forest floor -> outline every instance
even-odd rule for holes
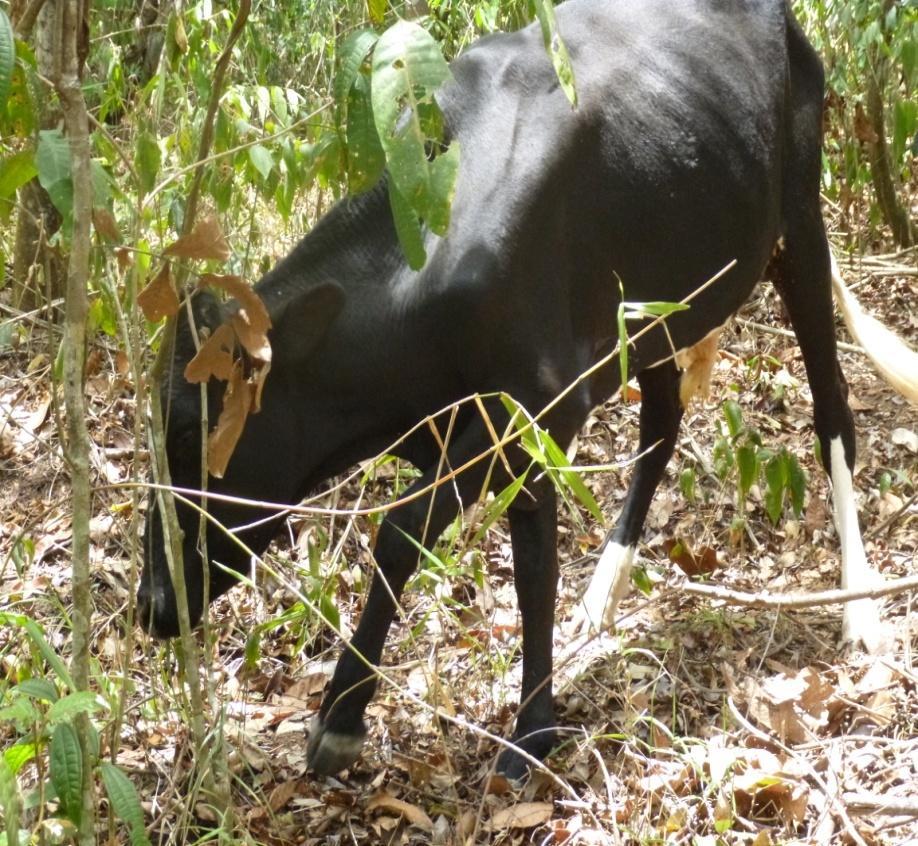
[[[220,723],[230,748],[235,812],[253,842],[269,844],[546,844],[918,843],[918,628],[907,592],[882,602],[896,641],[889,653],[874,657],[840,648],[839,606],[781,610],[731,606],[684,591],[685,574],[666,552],[678,540],[717,565],[702,581],[752,593],[797,593],[838,587],[840,562],[826,480],[814,454],[811,399],[798,347],[783,333],[790,327],[769,284],[727,328],[715,368],[711,401],[694,405],[683,423],[678,449],[653,504],[639,554],[653,588],[649,597],[635,590],[621,607],[618,628],[569,653],[564,625],[586,586],[604,529],[582,513],[564,515],[560,538],[562,570],[556,632],[558,718],[564,743],[521,789],[490,775],[498,750],[493,742],[436,716],[434,708],[500,735],[509,732],[519,687],[519,628],[506,529],[492,528],[479,546],[420,576],[389,639],[385,659],[388,674],[368,712],[369,736],[361,759],[340,778],[314,778],[305,771],[305,735],[338,651],[336,641],[275,578],[258,575],[259,589],[237,588],[211,610],[217,645],[208,668],[217,686],[207,719]],[[115,348],[99,341],[90,353],[88,389],[95,487],[92,527],[94,677],[104,698],[123,707],[116,758],[140,791],[153,843],[193,842],[212,814],[194,791],[188,708],[173,650],[125,627],[126,613],[137,581],[138,525],[127,481],[147,476],[145,450],[135,455],[133,385]],[[34,321],[24,342],[0,349],[0,607],[32,616],[61,655],[68,656],[70,508],[67,467],[61,458],[49,381],[56,343],[45,324]],[[858,432],[860,512],[869,558],[887,580],[918,574],[918,413],[881,382],[862,353],[841,351]],[[336,606],[344,632],[351,631],[362,606],[373,524],[339,517],[294,517],[269,556],[285,578]],[[758,485],[738,507],[735,478],[719,479],[711,468],[716,441],[724,436],[723,400],[736,399],[768,448],[792,451],[808,474],[806,509],[770,524]],[[594,411],[580,437],[576,463],[617,465],[585,479],[610,522],[623,500],[638,433],[638,403],[611,402]],[[918,347],[918,279],[914,252],[841,263],[863,304]],[[0,627],[0,695],[35,660],[21,631]],[[383,505],[393,494],[391,465],[360,488],[355,482],[324,496],[341,513],[359,500]],[[0,719],[0,748],[18,740],[12,725]],[[694,475],[694,501],[687,500],[679,480]],[[310,569],[309,548],[320,550],[320,570]],[[25,769],[22,784],[37,784],[39,773]],[[731,529],[741,508],[748,529]]]

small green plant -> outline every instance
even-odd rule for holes
[[[35,663],[19,667],[15,684],[0,689],[0,724],[17,739],[0,756],[0,807],[5,828],[0,833],[0,846],[15,846],[30,842],[62,842],[76,835],[83,812],[83,782],[85,769],[92,768],[101,779],[114,815],[129,827],[131,846],[149,845],[138,795],[128,777],[110,761],[100,761],[99,729],[88,718],[108,708],[101,697],[92,691],[76,690],[67,667],[48,642],[40,626],[28,616],[1,612],[0,625],[23,630],[32,644]],[[84,749],[80,742],[78,721],[86,717],[89,760],[84,759]],[[36,777],[28,780],[32,787],[24,791],[19,778],[28,766],[34,767]]]
[[[737,533],[745,527],[745,505],[754,484],[762,485],[765,511],[772,523],[777,524],[785,510],[788,500],[795,516],[799,517],[803,510],[806,485],[806,477],[795,455],[783,447],[776,451],[765,447],[760,433],[754,428],[746,425],[739,403],[729,399],[722,405],[727,432],[722,431],[715,442],[712,456],[714,472],[720,481],[725,482],[735,474],[737,515],[732,528]]]

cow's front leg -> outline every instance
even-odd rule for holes
[[[512,545],[515,584],[522,621],[523,647],[523,666],[521,700],[513,741],[520,749],[540,760],[550,752],[556,741],[554,707],[552,691],[554,614],[558,577],[557,548],[557,517],[556,494],[553,486],[547,485],[534,504],[523,492],[509,513]],[[525,758],[512,749],[505,749],[498,760],[498,771],[512,779],[518,779],[526,774],[529,765]]]
[[[309,767],[318,774],[333,774],[351,765],[358,757],[366,735],[363,714],[378,684],[374,666],[379,665],[385,640],[396,613],[396,606],[406,582],[419,562],[419,545],[434,542],[458,512],[460,505],[467,506],[479,496],[492,464],[487,457],[446,483],[413,500],[410,496],[431,487],[447,470],[459,467],[486,450],[490,442],[488,431],[477,419],[459,434],[447,451],[446,461],[428,469],[406,492],[407,504],[391,510],[381,527],[374,553],[377,566],[373,576],[367,603],[350,644],[344,649],[310,733],[307,756]]]

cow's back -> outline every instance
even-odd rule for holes
[[[573,109],[560,88],[537,26],[483,40],[452,63],[455,81],[440,96],[450,130],[461,145],[461,163],[450,231],[445,240],[431,241],[432,256],[422,284],[455,314],[466,310],[482,349],[462,352],[479,372],[487,361],[525,354],[536,337],[544,348],[587,336],[578,359],[589,358],[603,336],[613,337],[619,277],[628,299],[639,299],[628,292],[653,291],[656,299],[679,300],[735,258],[738,266],[717,290],[696,305],[726,318],[748,296],[750,274],[758,276],[780,231],[780,176],[786,76],[786,11],[783,0],[731,4],[714,0],[570,0],[556,9],[559,29],[571,55],[579,103]],[[693,342],[691,320],[672,319],[671,328],[678,342]],[[557,361],[557,349],[545,353]]]

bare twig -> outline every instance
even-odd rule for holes
[[[731,590],[720,586],[699,584],[686,581],[681,588],[687,593],[722,601],[728,604],[759,608],[804,608],[846,603],[865,598],[875,598],[918,590],[918,576],[910,576],[867,588],[846,590],[834,590],[806,593],[784,594],[775,594],[765,591],[758,593],[749,593]]]
[[[874,813],[895,816],[913,816],[918,817],[918,800],[900,796],[890,797],[858,793],[844,793],[842,798],[849,812],[856,814],[863,814]]]
[[[781,336],[796,340],[795,332],[778,327],[772,326],[747,319],[737,317],[736,322],[744,326],[758,331]],[[865,350],[858,345],[845,342],[837,341],[836,344],[838,348],[842,350],[866,355]]]
[[[898,520],[902,515],[908,511],[918,498],[918,494],[913,494],[902,506],[880,523],[869,530],[863,535],[867,539],[874,537],[886,529]]]
[[[24,40],[28,38],[40,12],[45,3],[45,0],[32,0],[16,23],[16,32],[19,37]]]

